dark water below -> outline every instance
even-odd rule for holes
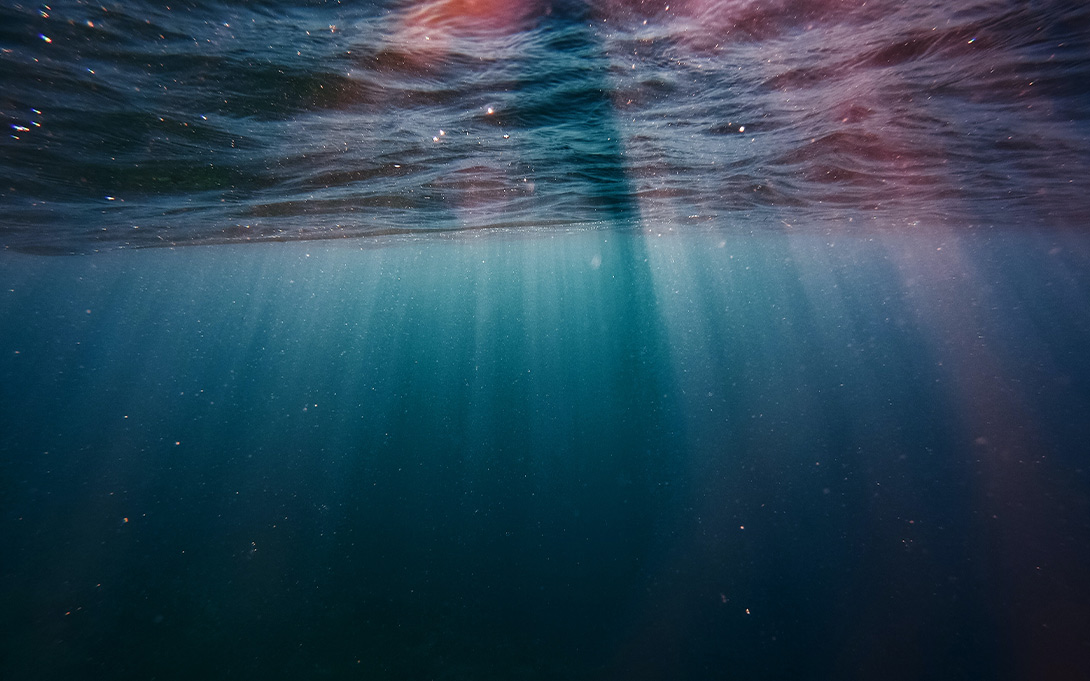
[[[891,3],[693,0],[665,3],[456,0],[410,3],[0,3],[0,277],[0,679],[1090,679],[1090,191],[1090,5],[1068,2]]]
[[[711,678],[1076,679],[1090,670],[1090,494],[1086,444],[1090,439],[1090,239],[1025,233],[830,238],[769,232],[737,237],[707,230],[659,238],[623,233],[416,239],[360,250],[357,243],[219,246],[60,258],[8,254],[0,262],[0,507],[4,550],[0,565],[0,663],[4,678],[707,679]]]

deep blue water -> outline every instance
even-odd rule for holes
[[[0,6],[0,222],[0,679],[1087,679],[1090,670],[1090,236],[1090,11],[1082,3],[950,3],[820,2],[454,0],[410,3],[58,3]]]

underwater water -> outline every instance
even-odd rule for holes
[[[1090,9],[1077,2],[929,3],[576,0],[154,4],[131,1],[0,5],[0,310],[0,678],[26,679],[1081,679],[1090,674],[1090,241]]]

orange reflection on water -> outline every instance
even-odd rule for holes
[[[426,0],[414,4],[406,10],[402,16],[394,39],[414,61],[450,54],[452,41],[477,35],[505,35],[514,34],[526,28],[542,10],[540,0]]]
[[[454,29],[466,29],[493,32],[502,32],[520,30],[527,19],[535,14],[538,7],[538,0],[428,0],[418,3],[406,13],[406,19],[409,24],[414,26],[439,30]]]

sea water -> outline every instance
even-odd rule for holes
[[[1090,12],[1062,3],[891,6],[881,3],[616,2],[211,4],[5,4],[0,10],[0,105],[10,128],[0,153],[0,677],[47,679],[371,679],[1082,678],[1090,669],[1090,488],[1086,471],[1090,425],[1090,238],[1085,233]]]

